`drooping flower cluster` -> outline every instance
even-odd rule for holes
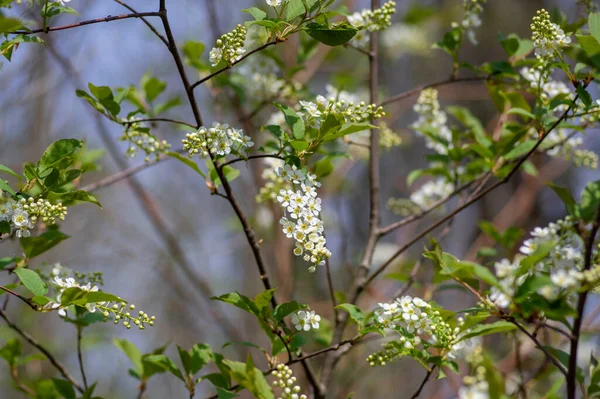
[[[232,82],[244,88],[247,98],[254,102],[272,101],[276,97],[282,99],[289,97],[296,89],[294,85],[281,78],[281,70],[272,58],[265,56],[256,56],[248,59],[237,68],[231,78]],[[252,45],[245,44],[247,48],[251,48]],[[254,32],[253,28],[250,32]],[[250,36],[247,41],[250,41]]]
[[[214,156],[225,156],[231,153],[238,154],[243,150],[245,151],[254,145],[249,136],[245,136],[242,130],[233,128],[226,124],[221,124],[215,121],[211,128],[202,127],[196,132],[186,134],[186,138],[182,140],[183,149],[187,151],[190,157],[196,154],[203,158],[208,157],[210,153]]]
[[[457,339],[458,329],[454,329],[443,319],[439,310],[435,309],[432,305],[417,297],[404,296],[391,303],[380,303],[378,308],[375,312],[376,322],[379,328],[395,330],[400,336],[399,340],[390,341],[383,345],[384,350],[370,355],[367,360],[371,366],[384,365],[390,361],[409,354],[414,354],[413,350],[424,351],[431,347],[442,349],[449,352]]]
[[[520,72],[524,79],[528,81],[529,85],[535,92],[541,102],[547,105],[556,97],[560,95],[566,100],[573,99],[574,97],[573,92],[564,82],[553,80],[550,76],[549,71],[542,68],[535,68],[523,67]],[[561,104],[554,108],[554,112],[562,113],[569,107],[565,104]]]
[[[580,137],[576,137],[569,133],[564,129],[556,129],[548,133],[541,146],[540,150],[545,151],[549,156],[561,158],[573,162],[576,167],[586,167],[592,169],[598,168],[598,155],[590,150],[580,148],[583,144],[583,139]],[[538,133],[534,128],[529,131],[529,137],[536,139]]]
[[[483,6],[486,2],[486,0],[463,0],[463,6],[465,13],[461,22],[453,22],[452,25],[453,28],[459,28],[463,29],[466,33],[468,38],[473,44],[477,44],[477,41],[475,37],[475,33],[474,29],[479,27],[482,23],[480,15],[483,11]]]
[[[298,331],[309,331],[311,328],[315,330],[319,328],[319,324],[321,317],[315,313],[315,311],[310,311],[301,310],[291,316],[291,320],[293,324]]]
[[[271,385],[275,388],[279,388],[283,391],[279,399],[307,399],[307,395],[301,394],[301,387],[295,384],[297,380],[292,371],[288,366],[283,364],[279,364],[272,374],[276,379]]]
[[[545,9],[537,10],[537,15],[533,17],[532,22],[530,26],[532,31],[532,40],[534,44],[536,57],[553,57],[554,51],[569,45],[571,42],[571,38],[565,34],[563,30],[556,24],[551,22],[550,15]]]
[[[326,240],[323,234],[324,230],[323,223],[320,218],[321,200],[317,195],[316,188],[320,186],[314,174],[308,173],[293,166],[285,165],[277,171],[278,177],[291,184],[291,189],[282,189],[276,198],[284,211],[285,216],[281,218],[280,222],[283,227],[284,234],[289,238],[295,239],[296,243],[294,251],[295,256],[302,256],[305,261],[312,263],[308,270],[313,273],[318,265],[325,265],[325,259],[331,256],[331,252],[326,247]]]
[[[291,186],[288,181],[284,179],[277,174],[277,170],[283,167],[284,161],[277,158],[264,158],[264,168],[261,175],[262,178],[265,182],[265,184],[260,190],[256,197],[257,203],[262,203],[267,201],[271,201],[275,202],[277,197],[281,190],[287,191]]]
[[[57,220],[64,220],[67,213],[67,208],[60,203],[52,204],[49,201],[42,199],[35,200],[32,196],[27,199],[21,198],[17,201],[10,198],[6,199],[4,202],[0,202],[0,221],[7,221],[16,232],[16,237],[29,237],[31,234],[30,230],[34,228],[36,222],[40,219],[43,223],[50,224],[54,224]]]
[[[133,326],[135,326],[140,330],[145,330],[146,325],[153,326],[156,320],[155,316],[150,316],[146,313],[142,311],[134,312],[135,308],[133,304],[128,305],[125,303],[116,303],[111,306],[108,304],[98,304],[98,307],[102,312],[106,322],[108,317],[112,315],[114,319],[115,326],[121,322],[125,328],[129,329]]]
[[[129,143],[129,146],[126,152],[126,156],[130,158],[135,158],[139,150],[143,151],[146,154],[144,158],[146,162],[150,162],[150,156],[154,156],[157,160],[160,155],[169,150],[172,146],[165,140],[160,140],[150,133],[150,129],[141,122],[135,121],[139,118],[130,118],[127,123],[126,129],[120,139],[120,141],[125,141]]]
[[[316,102],[304,101],[300,101],[303,116],[306,124],[314,127],[318,129],[329,115],[333,115],[337,118],[342,120],[346,123],[357,123],[365,121],[372,117],[379,118],[385,116],[383,108],[374,104],[367,105],[364,101],[358,101],[358,97],[344,91],[339,91],[330,85],[326,85],[327,96],[319,95],[316,98]]]
[[[587,277],[594,278],[590,273],[585,274],[582,272],[584,264],[583,253],[583,241],[576,230],[571,217],[567,216],[564,220],[559,220],[543,228],[537,227],[530,233],[531,237],[523,242],[518,254],[513,261],[505,259],[495,263],[495,271],[500,283],[500,287],[492,287],[489,299],[497,306],[501,308],[506,308],[510,306],[516,290],[530,275],[549,275],[549,283],[538,288],[537,293],[550,301],[577,292],[583,283],[595,284],[594,280],[587,280]],[[521,270],[521,261],[527,256],[544,247],[548,249],[549,254],[528,270]]]
[[[427,147],[441,154],[447,154],[449,149],[453,147],[451,130],[447,126],[447,116],[445,112],[441,110],[440,104],[438,100],[438,90],[429,88],[422,91],[413,109],[419,116],[418,120],[411,125],[411,128],[421,135],[425,137]]]
[[[356,28],[360,29],[352,40],[351,43],[359,47],[365,47],[369,42],[369,37],[368,32],[375,32],[383,30],[391,25],[391,17],[396,13],[396,3],[393,1],[388,1],[379,8],[374,10],[366,9],[356,12],[348,17],[348,22]]]
[[[381,148],[388,150],[401,145],[403,141],[401,136],[396,133],[391,129],[387,123],[383,121],[379,123],[379,144]]]
[[[65,291],[70,288],[78,288],[84,291],[89,292],[96,292],[100,289],[97,285],[93,285],[91,282],[87,282],[84,284],[77,280],[73,277],[68,277],[64,278],[59,275],[54,276],[53,282],[58,288],[59,292],[57,298],[57,303],[61,303],[62,296]],[[97,309],[97,305],[103,305],[105,302],[101,302],[97,303],[88,303],[84,305],[89,312],[94,313]],[[66,308],[62,307],[58,311],[59,315],[65,317],[67,316]]]
[[[240,59],[246,51],[244,48],[244,42],[246,38],[247,30],[243,25],[238,24],[232,31],[221,36],[216,42],[216,47],[213,47],[209,54],[209,60],[212,66],[217,66],[222,61],[223,61],[230,65],[234,63]]]

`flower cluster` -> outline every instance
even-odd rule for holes
[[[434,309],[432,305],[417,297],[404,296],[391,303],[380,303],[375,315],[378,328],[392,329],[399,333],[400,339],[383,344],[384,350],[370,355],[367,360],[371,366],[380,365],[385,365],[387,361],[393,360],[412,353],[413,350],[425,350],[431,346],[449,351],[457,339],[458,329],[454,329],[443,319],[439,310]]]
[[[62,296],[65,291],[70,288],[78,288],[83,291],[90,292],[97,292],[100,288],[96,285],[94,285],[90,282],[83,284],[79,281],[78,281],[73,277],[69,277],[63,278],[59,276],[54,276],[53,283],[59,288],[59,293],[57,297],[57,303],[61,303]],[[93,314],[96,310],[98,305],[104,305],[103,301],[98,303],[89,303],[85,304],[86,309]],[[67,316],[66,308],[61,307],[58,311],[59,315],[65,317]]]
[[[477,44],[474,29],[481,26],[482,22],[480,16],[483,11],[483,6],[486,2],[486,0],[463,0],[463,6],[465,13],[461,22],[453,22],[452,25],[453,28],[458,28],[463,29],[466,33],[469,39],[473,44]]]
[[[40,219],[43,223],[54,224],[57,220],[64,220],[67,213],[67,208],[60,203],[52,204],[49,201],[42,199],[35,200],[32,196],[27,199],[21,198],[17,201],[9,198],[4,202],[0,204],[0,221],[7,221],[16,231],[16,237],[29,237],[31,234],[30,230],[34,228],[36,222]]]
[[[318,129],[329,115],[333,115],[337,118],[343,120],[347,123],[355,123],[362,122],[371,118],[380,118],[386,115],[382,107],[374,104],[367,105],[364,101],[358,101],[358,97],[344,91],[339,91],[330,85],[326,86],[327,93],[326,96],[320,95],[316,96],[316,102],[304,101],[300,101],[303,116],[306,124]]]
[[[448,197],[453,193],[455,189],[454,184],[451,183],[442,178],[438,178],[437,180],[433,180],[426,183],[422,186],[410,196],[411,201],[417,205],[423,210],[427,210],[434,206],[436,202]]]
[[[379,123],[379,144],[381,148],[388,150],[401,145],[403,141],[401,137],[390,128],[387,123],[383,121]]]
[[[268,5],[272,7],[276,7],[280,5],[281,5],[282,0],[266,0],[267,5]]]
[[[356,28],[360,29],[352,40],[351,42],[358,47],[364,47],[368,44],[369,40],[368,32],[375,32],[383,30],[391,25],[391,17],[396,13],[396,3],[393,1],[388,1],[379,8],[374,10],[366,9],[356,12],[348,17],[348,22]]]
[[[554,300],[562,296],[566,296],[577,291],[587,279],[583,271],[584,260],[582,252],[583,244],[582,240],[575,228],[571,217],[567,216],[564,220],[560,220],[543,228],[537,227],[530,233],[531,237],[523,242],[519,250],[520,254],[515,257],[514,261],[504,259],[494,265],[496,274],[500,283],[500,287],[492,287],[489,298],[497,307],[506,308],[510,306],[516,289],[530,276],[539,274],[548,275],[550,283],[538,288],[537,293],[549,300]],[[542,247],[549,248],[549,254],[533,266],[530,270],[522,271],[518,278],[516,273],[521,267],[521,260]],[[592,274],[588,273],[588,277],[593,278]]]
[[[245,136],[242,130],[235,129],[226,124],[222,124],[215,122],[211,128],[202,127],[196,132],[186,134],[186,138],[182,140],[183,149],[188,151],[190,157],[197,154],[202,157],[208,157],[209,154],[223,156],[233,153],[239,154],[241,150],[246,150],[254,145],[249,136]]]
[[[297,380],[293,375],[292,371],[287,365],[279,364],[272,374],[276,379],[271,385],[275,388],[279,388],[282,390],[282,394],[278,399],[307,399],[306,395],[300,393],[301,389],[299,385],[294,385]]]
[[[419,116],[418,120],[411,125],[411,128],[421,135],[425,137],[427,147],[441,154],[447,154],[449,149],[453,148],[452,139],[452,132],[447,126],[447,116],[445,112],[440,109],[440,104],[438,100],[438,90],[429,88],[422,91],[413,109]]]
[[[272,58],[264,56],[261,57],[257,56],[249,59],[239,66],[232,76],[232,82],[239,85],[244,88],[247,98],[255,102],[272,101],[275,97],[286,98],[290,96],[296,88],[290,83],[280,77],[281,71],[279,67]],[[245,47],[252,47],[248,43]],[[250,36],[247,41],[250,41]]]
[[[291,320],[293,324],[298,331],[308,331],[312,328],[313,329],[318,329],[321,318],[319,315],[315,314],[315,311],[307,311],[301,310],[291,316]]]
[[[129,146],[126,152],[126,156],[130,158],[135,158],[139,150],[143,151],[145,154],[145,161],[149,162],[152,155],[158,159],[160,155],[169,150],[172,146],[165,140],[160,140],[151,134],[149,128],[145,126],[135,118],[130,118],[127,122],[127,127],[120,139],[129,143]]]
[[[401,23],[396,23],[382,33],[381,40],[381,44],[385,51],[386,55],[394,59],[398,59],[405,54],[412,54],[423,55],[429,52],[431,48],[431,40],[427,29],[420,26]]]
[[[563,30],[556,24],[551,22],[550,15],[545,9],[537,10],[537,15],[533,17],[532,22],[530,26],[532,31],[532,40],[534,44],[536,57],[548,57],[553,55],[555,50],[567,46],[571,43],[571,38],[565,34]]]
[[[523,77],[528,83],[528,85],[532,88],[543,104],[548,105],[552,99],[560,95],[566,99],[573,99],[574,97],[573,93],[565,83],[551,79],[549,71],[539,67],[535,68],[523,67],[520,72]],[[562,113],[569,107],[565,104],[561,104],[554,108],[554,112]]]
[[[221,36],[216,42],[216,47],[213,47],[209,54],[209,60],[212,66],[217,66],[222,61],[224,61],[230,65],[234,63],[240,59],[246,51],[244,48],[244,43],[247,33],[247,29],[242,25],[238,24],[235,29]]]
[[[311,263],[308,271],[315,272],[316,266],[325,264],[325,259],[331,256],[331,252],[326,247],[326,240],[323,234],[323,223],[319,216],[321,209],[321,199],[317,197],[316,188],[320,186],[314,174],[308,173],[294,166],[285,165],[277,171],[278,177],[291,184],[292,189],[282,189],[276,199],[283,208],[285,215],[280,221],[285,235],[289,238],[294,238],[296,242],[294,252],[295,256],[303,256],[304,260]]]
[[[277,174],[277,170],[283,167],[284,161],[277,158],[264,158],[264,168],[261,175],[262,179],[266,182],[257,195],[256,199],[259,204],[268,201],[276,201],[276,199],[281,190],[286,191],[292,187],[286,180]]]
[[[116,303],[111,306],[108,304],[98,305],[98,308],[101,310],[106,322],[110,315],[113,315],[115,325],[119,324],[122,321],[123,326],[129,330],[134,324],[139,330],[145,330],[146,325],[153,326],[156,319],[155,316],[148,316],[148,314],[142,311],[138,311],[135,315],[135,305],[132,304],[128,305],[124,303]]]
[[[567,160],[572,160],[576,167],[586,167],[592,169],[598,168],[598,155],[592,151],[580,148],[584,140],[580,137],[574,137],[564,129],[555,129],[549,133],[542,144],[540,149],[550,156],[557,157]],[[529,137],[536,139],[538,133],[534,128],[529,131]]]

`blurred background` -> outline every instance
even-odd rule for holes
[[[85,363],[89,380],[100,381],[96,393],[106,398],[131,398],[136,396],[136,381],[128,375],[129,359],[111,343],[114,336],[133,341],[144,353],[170,342],[167,354],[176,357],[175,343],[185,348],[201,341],[218,350],[228,341],[246,341],[269,347],[254,318],[223,303],[208,301],[208,296],[237,291],[251,297],[263,290],[246,238],[227,201],[211,195],[198,175],[177,161],[167,160],[95,193],[104,208],[84,204],[71,208],[61,230],[72,237],[36,261],[35,267],[57,262],[76,271],[104,271],[105,290],[123,297],[158,319],[154,328],[138,331],[101,323],[84,330]],[[142,155],[132,161],[123,157],[128,145],[117,141],[123,128],[102,118],[74,93],[89,83],[119,87],[137,84],[146,72],[168,82],[167,96],[179,96],[185,104],[167,112],[168,117],[193,122],[172,58],[163,44],[136,18],[42,35],[48,45],[22,45],[0,71],[0,162],[20,172],[24,162],[37,160],[48,145],[58,138],[74,137],[85,140],[89,149],[107,148],[98,171],[85,175],[85,185],[144,161]],[[539,170],[539,179],[520,175],[461,214],[442,243],[445,250],[470,260],[485,241],[476,225],[479,220],[490,220],[502,229],[514,224],[526,231],[561,217],[563,207],[542,183],[554,179],[576,191],[599,173],[541,156],[533,160]],[[380,78],[382,98],[449,77],[452,62],[442,51],[429,48],[462,16],[462,0],[414,1],[397,0],[398,11],[393,20],[401,25],[383,40]],[[366,155],[360,148],[352,148],[352,159],[337,159],[335,173],[322,181],[323,215],[336,291],[347,291],[367,238],[368,202]],[[279,302],[294,299],[311,305],[324,319],[333,320],[324,268],[310,276],[303,261],[292,254],[292,242],[279,234],[278,218],[269,206],[255,203],[262,165],[259,161],[240,168],[243,174],[232,186],[261,239]],[[415,391],[426,372],[409,358],[382,368],[370,368],[364,358],[381,344],[376,340],[353,349],[338,365],[330,398],[345,398],[353,391],[356,397],[405,397]],[[580,11],[574,1],[489,0],[476,33],[480,45],[465,44],[460,57],[473,64],[506,58],[497,38],[500,32],[530,37],[529,22],[537,9],[559,7],[571,17]],[[411,194],[405,178],[412,169],[426,167],[424,143],[407,128],[417,118],[412,111],[415,96],[389,106],[387,122],[403,139],[403,145],[381,154],[383,225],[400,219],[384,207],[389,197],[407,197]],[[223,0],[180,0],[167,2],[176,41],[197,40],[212,48],[216,32],[224,33],[250,17],[240,11],[263,1]],[[315,93],[324,94],[326,83],[346,82],[348,91],[365,91],[368,78],[368,59],[352,49],[320,48],[307,67],[297,77]],[[12,300],[7,309],[13,320],[53,350],[77,378],[76,330],[53,313],[38,315]],[[483,83],[461,83],[440,88],[441,105],[457,104],[469,107],[487,126],[494,127],[498,116]],[[236,126],[236,106],[251,111],[251,104],[234,105],[230,92],[202,86],[196,90],[206,125],[215,119]],[[52,21],[53,26],[129,12],[115,1],[70,1],[80,16],[63,15]],[[433,299],[455,311],[474,305],[471,297],[458,290],[428,291],[427,284],[415,284],[409,294]],[[375,264],[382,262],[407,240],[430,223],[434,215],[383,238],[376,251]],[[381,277],[363,297],[360,308],[367,309],[382,301],[389,301],[404,282]],[[185,387],[177,379],[160,374],[150,380],[147,398],[186,397]],[[460,377],[431,382],[421,397],[454,398]],[[513,370],[512,347],[502,340],[493,350],[499,369],[506,374]],[[389,272],[410,271],[426,241],[416,244]],[[19,398],[4,363],[0,363],[0,398]],[[183,131],[163,123],[152,131],[179,148]],[[24,371],[22,376],[56,375],[48,363],[33,361]],[[433,13],[406,31],[407,17],[416,5]],[[260,127],[274,110],[266,108],[251,123],[252,131],[244,130],[260,142]],[[297,38],[275,49],[283,60],[293,60],[297,51]],[[244,361],[248,348],[237,344],[222,349],[226,357]],[[133,0],[127,3],[138,11],[155,11],[158,1]],[[0,257],[21,254],[16,241],[0,245]],[[598,152],[597,130],[589,129],[585,147]],[[37,13],[17,5],[9,12],[35,20]],[[368,1],[349,0],[344,2],[350,11],[369,7]],[[198,399],[213,393],[208,381],[198,386]],[[416,282],[426,282],[432,265],[425,264]],[[0,322],[0,343],[14,334]],[[267,366],[259,351],[251,351],[259,367]],[[529,360],[533,367],[544,359],[532,351]],[[307,351],[321,348],[313,341]],[[298,367],[295,374],[303,380],[302,369]],[[192,81],[200,77],[190,68]]]

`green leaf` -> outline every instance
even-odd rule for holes
[[[4,165],[0,164],[0,172],[3,172],[11,175],[17,178],[21,181],[22,179],[22,177],[11,169]]]
[[[489,324],[480,324],[473,327],[469,330],[469,332],[460,338],[460,341],[475,337],[487,335],[497,333],[502,333],[506,332],[511,331],[517,328],[514,324],[502,320]]]
[[[120,113],[121,109],[120,105],[115,101],[112,91],[109,86],[96,86],[89,82],[88,87],[90,91],[102,105],[112,116],[116,117]]]
[[[588,108],[592,105],[592,101],[593,101],[591,96],[583,86],[583,85],[579,84],[576,88],[578,96],[582,101],[584,105]]]
[[[537,140],[527,140],[512,149],[507,153],[503,156],[506,160],[510,160],[518,158],[530,152],[537,144]]]
[[[568,368],[569,366],[569,361],[570,355],[567,353],[557,348],[550,346],[543,346],[543,348],[557,359],[561,363]],[[576,373],[576,377],[579,383],[582,384],[584,383],[585,377],[584,373],[581,367],[577,367]]]
[[[276,288],[272,288],[272,289],[267,290],[259,294],[254,298],[254,302],[259,311],[261,312],[270,305],[272,299],[276,290]]]
[[[366,130],[372,129],[376,129],[379,127],[366,123],[353,123],[351,124],[347,124],[341,127],[338,131],[326,134],[323,138],[323,141],[330,141],[353,133],[360,132]]]
[[[74,191],[70,191],[62,193],[52,193],[48,195],[48,199],[53,200],[59,200],[65,205],[74,205],[83,202],[92,203],[96,205],[101,208],[101,203],[97,200],[95,196],[83,190],[78,190]]]
[[[343,22],[330,26],[319,24],[320,23],[311,22],[306,26],[306,30],[309,35],[316,40],[329,46],[337,46],[342,45],[350,41],[356,34],[358,30],[348,22]]]
[[[600,206],[600,180],[588,183],[584,189],[581,196],[581,200],[580,204],[576,207],[576,215],[586,221],[592,221],[596,216]]]
[[[302,119],[294,110],[287,106],[282,104],[275,104],[281,111],[284,115],[287,125],[291,128],[294,139],[300,140],[304,137],[305,133],[305,125]]]
[[[2,270],[7,266],[13,263],[20,261],[23,258],[15,257],[3,257],[1,258],[0,259],[0,270]]]
[[[192,375],[196,374],[201,369],[212,360],[212,350],[209,345],[203,344],[196,344],[188,351],[185,350],[178,346],[177,346],[181,361],[184,368],[187,374]]]
[[[352,320],[353,320],[362,328],[363,325],[365,321],[365,316],[361,310],[356,306],[352,304],[344,303],[346,304],[341,304],[335,307],[338,309],[342,309],[348,312]]]
[[[249,298],[236,292],[237,293],[230,293],[222,295],[218,297],[213,297],[209,299],[216,300],[231,304],[239,308],[256,316],[260,316],[260,312],[256,304]]]
[[[263,20],[267,17],[266,13],[260,9],[256,7],[252,7],[247,9],[243,9],[242,11],[250,14],[258,21]]]
[[[125,302],[123,299],[115,295],[102,291],[90,291],[85,295],[86,303],[110,302]]]
[[[304,5],[305,1],[309,8],[313,6],[318,0],[289,0],[286,11],[286,21],[290,21],[302,15],[307,11]]]
[[[142,87],[144,91],[147,101],[150,103],[160,95],[167,87],[167,83],[156,78],[145,75],[142,79]]]
[[[599,43],[600,41],[600,13],[595,12],[590,14],[588,18],[588,28],[589,26],[590,33]]]
[[[506,113],[509,114],[515,114],[520,115],[526,118],[526,120],[529,119],[535,119],[535,115],[528,111],[524,109],[520,108],[512,108]]]
[[[168,372],[175,376],[180,380],[186,382],[181,372],[177,367],[173,361],[164,355],[152,355],[148,356],[143,356],[142,361],[145,370],[146,365],[153,367],[161,372]]]
[[[204,178],[206,179],[206,176],[199,167],[197,163],[192,160],[188,157],[186,157],[176,152],[168,152],[165,154],[180,161],[192,169]]]
[[[219,387],[216,388],[217,392],[217,398],[220,399],[232,399],[240,396],[235,393]]]
[[[600,43],[593,36],[587,35],[576,35],[577,41],[581,46],[589,57],[600,53]]]
[[[0,348],[0,357],[6,360],[9,365],[16,365],[22,352],[22,346],[21,341],[15,338],[8,340],[2,348]]]
[[[70,381],[60,379],[52,378],[52,381],[56,389],[61,396],[66,399],[76,399],[76,394],[75,390],[73,386]]]
[[[327,176],[332,173],[334,169],[334,165],[329,157],[324,157],[315,163],[314,168],[314,172],[317,177],[319,179]]]
[[[70,156],[83,147],[83,142],[76,139],[60,139],[51,144],[45,151],[39,162],[37,164],[37,170],[40,174],[51,167],[55,167],[55,165],[61,164],[61,161]]]
[[[231,375],[238,383],[249,391],[255,398],[262,399],[275,399],[270,386],[260,370],[254,367],[251,357],[249,355],[247,362],[245,363],[229,360],[223,360],[223,363],[231,369]]]
[[[18,277],[25,287],[36,296],[42,296],[46,294],[48,290],[47,286],[42,280],[39,275],[39,274],[32,270],[24,268],[18,268],[13,271]]]
[[[281,321],[287,316],[299,310],[306,308],[306,305],[303,305],[295,301],[284,303],[277,305],[273,312],[273,316],[277,321]]]
[[[569,210],[574,209],[576,202],[571,193],[567,188],[560,186],[554,184],[550,182],[546,183],[558,196],[563,202]]]
[[[0,15],[0,34],[2,34],[17,30],[19,28],[23,25],[22,24],[20,20],[15,18],[5,18]]]
[[[33,258],[49,250],[61,242],[70,237],[59,231],[52,230],[44,233],[39,236],[35,237],[22,238],[19,240],[24,252],[29,259]]]
[[[16,194],[15,191],[11,188],[7,181],[0,179],[0,190],[7,192],[13,196],[17,195]]]
[[[301,140],[293,140],[289,142],[291,143],[290,144],[297,152],[301,152],[305,150],[309,147],[309,143],[305,141]]]

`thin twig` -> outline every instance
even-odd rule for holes
[[[146,18],[142,17],[139,18],[143,21],[142,22],[159,38],[168,48],[168,42],[166,38],[161,34],[158,31]],[[127,4],[120,0],[113,0],[117,3],[121,5],[126,8],[133,13],[138,13],[137,11]]]
[[[589,290],[584,290],[579,295],[577,306],[577,315],[573,322],[572,335],[570,343],[570,351],[567,381],[567,395],[568,399],[576,399],[577,373],[577,369],[578,347],[585,307],[586,302]],[[594,249],[594,241],[600,227],[600,207],[596,211],[596,217],[585,241],[584,267],[582,271],[586,271],[591,268]]]
[[[429,369],[421,383],[417,390],[411,397],[411,399],[416,399],[421,393],[424,387],[429,380],[433,373],[436,367],[435,368],[435,364],[431,369]]]
[[[87,391],[88,387],[87,378],[85,371],[83,360],[82,343],[82,336],[83,338],[82,332],[83,328],[81,326],[77,325],[77,349],[78,361],[81,374],[85,390]]]
[[[50,362],[59,372],[63,377],[67,380],[80,392],[84,392],[83,387],[73,378],[64,365],[57,360],[43,345],[38,342],[35,338],[12,322],[4,311],[0,308],[0,317],[6,322],[8,326],[22,337],[33,346],[37,348]]]
[[[18,298],[22,301],[26,303],[28,306],[34,310],[37,310],[36,306],[27,298],[3,286],[0,286],[0,290],[2,290]]]
[[[126,121],[120,122],[124,125],[128,125],[137,123],[142,122],[166,122],[183,125],[193,128],[196,128],[196,126],[190,123],[178,120],[167,118],[149,118],[147,119],[140,119],[128,121]]]
[[[83,21],[78,23],[54,27],[48,27],[31,30],[23,31],[17,31],[9,32],[6,34],[19,34],[26,35],[40,33],[48,33],[53,31],[57,31],[70,29],[93,24],[107,22],[132,18],[140,18],[144,17],[161,16],[160,12],[140,12],[142,13],[123,14],[115,16],[110,15],[106,17]]]
[[[479,77],[475,76],[477,77],[452,78],[436,82],[429,84],[422,85],[402,93],[398,94],[383,101],[378,105],[385,106],[390,104],[415,95],[428,88],[433,88],[451,84],[460,82],[481,81],[485,81],[490,79],[490,77]]]
[[[252,159],[269,158],[282,159],[284,158],[277,154],[260,154],[256,155],[252,155],[245,158],[236,158],[225,162],[219,165],[218,167],[222,169],[226,166],[240,162],[247,161]]]
[[[282,42],[278,40],[273,40],[275,41],[268,42],[249,52],[245,54],[239,59],[232,63],[210,74],[196,82],[191,85],[190,88],[192,90],[203,83],[226,71],[230,69],[252,55],[263,50],[268,47]]]

